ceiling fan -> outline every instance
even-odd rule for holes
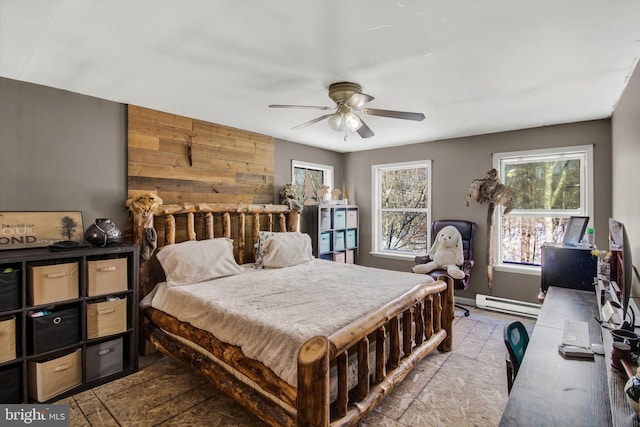
[[[335,110],[333,113],[327,114],[298,125],[291,129],[298,129],[321,121],[327,119],[330,127],[335,130],[340,132],[344,132],[346,141],[347,136],[347,132],[357,132],[363,138],[368,138],[374,136],[373,132],[357,113],[374,116],[417,121],[421,121],[425,118],[424,114],[420,113],[364,108],[364,105],[373,100],[372,96],[362,93],[361,86],[355,83],[345,82],[332,83],[329,87],[329,97],[337,104],[333,107],[317,106],[291,105],[283,105],[273,104],[268,106],[271,108],[297,108],[327,110]]]

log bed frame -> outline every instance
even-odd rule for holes
[[[452,327],[454,315],[453,284],[450,279],[443,276],[434,284],[420,285],[375,311],[329,336],[316,336],[307,341],[298,352],[298,385],[294,388],[261,363],[244,356],[240,348],[220,341],[211,334],[153,308],[143,309],[142,335],[158,350],[184,363],[197,371],[248,410],[271,426],[356,426],[397,385],[404,379],[417,362],[436,349],[445,353],[452,349]],[[204,230],[204,238],[213,238],[216,230],[223,236],[234,239],[236,258],[240,264],[253,261],[253,244],[246,246],[247,237],[255,244],[260,229],[272,231],[298,231],[298,213],[284,205],[183,204],[161,205],[154,217],[164,224],[164,229],[156,228],[159,248],[176,242],[176,236],[186,236],[185,240],[197,240],[198,222]],[[142,296],[148,294],[158,280],[158,265],[153,259],[140,261],[140,291]],[[153,227],[153,221],[133,213],[133,240],[140,244],[144,230],[142,224]],[[337,372],[337,397],[330,403],[329,387],[331,367]],[[357,360],[357,385],[349,390],[348,365]],[[199,348],[174,337],[183,337],[198,344]],[[177,223],[187,230],[176,230]],[[236,226],[236,233],[232,236],[232,224]],[[372,347],[375,357],[369,358]]]

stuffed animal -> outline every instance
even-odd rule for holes
[[[280,192],[280,198],[281,204],[289,206],[289,208],[298,212],[301,213],[303,209],[303,205],[298,201],[297,193],[295,188],[293,184],[290,183],[283,186]]]
[[[412,269],[413,273],[425,274],[438,269],[443,269],[447,270],[447,274],[454,279],[463,279],[466,275],[459,267],[464,261],[462,242],[462,238],[460,232],[453,226],[447,226],[440,230],[431,248],[429,249],[428,254],[431,261],[424,264],[415,265]]]

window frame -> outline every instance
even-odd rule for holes
[[[496,153],[493,154],[493,167],[498,171],[498,175],[503,183],[504,165],[518,163],[526,163],[538,160],[543,161],[547,159],[574,158],[581,160],[581,168],[580,209],[570,210],[565,211],[555,217],[568,217],[578,215],[589,217],[589,227],[593,227],[594,217],[594,178],[593,145],[581,145],[579,146],[570,146]],[[542,267],[534,265],[521,265],[513,263],[503,263],[501,239],[503,211],[504,207],[498,206],[494,214],[494,232],[493,241],[498,243],[492,249],[494,253],[494,270],[534,275],[540,275]],[[546,216],[555,210],[525,210],[513,209],[507,216]]]
[[[372,178],[371,185],[372,190],[371,195],[372,210],[371,223],[371,249],[370,254],[373,256],[394,259],[409,260],[413,261],[416,256],[426,255],[431,237],[431,219],[432,179],[433,171],[431,158],[423,160],[371,165],[371,174]],[[391,170],[421,168],[423,167],[427,169],[427,208],[416,210],[427,214],[427,221],[426,228],[427,232],[426,241],[427,243],[423,253],[402,254],[395,251],[382,250],[382,244],[379,238],[381,234],[381,215],[382,211],[379,191],[380,177],[380,172]]]
[[[308,169],[320,171],[323,173],[323,185],[328,186],[330,190],[334,188],[334,166],[328,165],[313,163],[296,160],[291,160],[291,183],[295,186],[295,169],[298,168]],[[299,197],[300,197],[299,201],[304,204],[304,195],[300,193]]]

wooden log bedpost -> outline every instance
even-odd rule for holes
[[[329,399],[330,368],[329,363],[329,340],[323,336],[317,336],[305,342],[298,354],[298,381],[297,420],[298,426],[328,426],[330,422]]]
[[[454,311],[454,288],[453,279],[447,276],[440,276],[438,280],[443,280],[447,285],[447,289],[441,294],[443,295],[442,300],[443,311],[441,316],[442,318],[442,327],[447,333],[446,339],[438,346],[438,350],[442,352],[448,352],[452,350],[453,344],[453,322],[455,314]]]

